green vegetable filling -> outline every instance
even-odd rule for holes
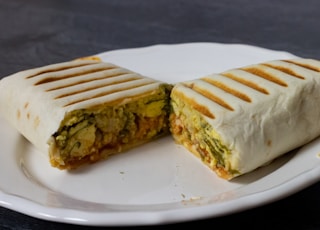
[[[199,112],[185,104],[185,102],[181,100],[176,101],[172,99],[171,101],[172,111],[176,113],[175,115],[179,121],[174,120],[172,124],[177,127],[171,129],[171,131],[176,132],[177,141],[188,146],[192,145],[195,149],[202,161],[206,163],[210,168],[222,168],[229,173],[233,174],[237,174],[238,172],[232,169],[229,161],[228,160],[231,151],[222,143],[218,134]]]
[[[59,151],[59,158],[68,164],[72,164],[72,162],[83,158],[87,158],[93,154],[99,155],[103,153],[108,155],[122,151],[124,146],[128,146],[137,145],[141,142],[146,142],[146,141],[169,132],[168,123],[169,109],[169,96],[167,87],[163,87],[158,93],[145,98],[140,99],[130,103],[114,106],[106,106],[99,108],[75,110],[67,114],[58,131],[53,135],[56,143],[56,147]]]

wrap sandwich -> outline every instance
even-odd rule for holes
[[[291,60],[276,60],[233,69],[217,74],[212,74],[193,80],[178,83],[172,88],[171,99],[172,112],[169,119],[171,132],[176,142],[184,146],[220,177],[227,180],[231,179],[252,171],[271,162],[278,157],[311,141],[320,135],[320,61],[311,59],[296,58]]]
[[[163,82],[158,81],[113,64],[104,62],[94,57],[88,57],[27,70],[10,75],[0,80],[0,112],[20,133],[42,152],[47,155],[52,166],[61,169],[73,169],[83,165],[105,159],[110,155],[125,151],[164,135],[169,134],[168,120],[169,112],[169,96],[172,86]]]

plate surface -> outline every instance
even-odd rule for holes
[[[175,144],[170,136],[158,140],[135,149],[127,153],[112,156],[108,160],[70,172],[61,171],[51,167],[46,156],[38,151],[15,130],[0,117],[0,144],[2,148],[0,154],[0,205],[37,218],[59,222],[95,226],[125,226],[175,223],[225,215],[245,210],[272,202],[288,196],[320,180],[319,139],[278,159],[269,165],[230,181],[226,181],[219,178],[196,158],[182,147]],[[246,45],[234,44],[200,43],[187,43],[183,44],[163,45],[111,51],[98,54],[104,61],[111,62],[148,76],[171,83],[197,78],[208,74],[246,65],[274,59],[284,59],[296,57],[290,53],[271,50]]]

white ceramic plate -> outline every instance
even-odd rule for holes
[[[105,161],[71,172],[61,171],[51,167],[47,158],[36,150],[0,117],[0,205],[37,218],[59,222],[95,226],[125,226],[175,223],[225,215],[266,204],[290,195],[318,181],[320,177],[320,162],[318,157],[319,139],[302,148],[289,153],[267,166],[231,181],[226,181],[219,178],[190,153],[180,146],[175,145],[171,137],[166,137],[135,149],[127,153],[114,156]],[[207,43],[188,43],[172,45],[157,45],[149,47],[112,51],[98,54],[103,60],[115,63],[148,76],[172,83],[183,80],[197,78],[207,74],[268,60],[292,58],[294,56],[286,52],[282,52],[244,45]]]

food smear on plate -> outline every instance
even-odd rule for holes
[[[278,157],[313,140],[320,135],[320,61],[312,59],[297,58],[288,60],[275,60],[228,70],[219,74],[211,74],[197,79],[176,83],[171,92],[171,100],[172,112],[169,119],[171,132],[176,142],[182,145],[197,157],[220,177],[224,179],[229,180],[252,171],[271,162]]]

